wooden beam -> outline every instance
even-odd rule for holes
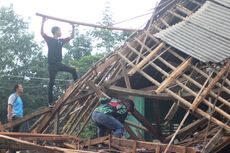
[[[2,143],[0,142],[0,148],[3,149],[10,149],[8,148],[12,149],[27,150],[39,150],[40,153],[64,153],[63,151],[57,150],[57,149],[44,146],[42,146],[29,142],[18,139],[3,135],[0,135],[0,141],[4,141],[4,143]]]
[[[79,139],[77,137],[65,135],[48,134],[44,134],[28,133],[12,132],[0,132],[0,135],[3,135],[15,138],[19,138],[23,140],[32,141],[62,141],[71,142],[73,141],[77,142]]]
[[[122,28],[110,26],[106,26],[93,24],[81,22],[69,20],[59,18],[51,16],[45,15],[40,13],[36,13],[37,16],[40,16],[45,18],[54,20],[62,22],[66,22],[67,23],[80,25],[85,26],[99,28],[107,29],[112,30],[116,30],[129,31],[133,32],[142,31],[141,29],[134,29]]]
[[[9,129],[16,125],[20,124],[36,117],[42,115],[51,111],[51,110],[50,108],[46,108],[42,107],[43,108],[40,108],[36,111],[26,115],[22,118],[20,119],[18,119],[11,123],[7,123],[2,126],[6,129]]]
[[[130,139],[139,140],[140,140],[133,131],[127,123],[125,123],[124,126],[126,130],[130,136]]]
[[[90,141],[86,140],[83,140],[79,141],[78,145],[80,146],[77,148],[82,148],[87,147],[91,145],[94,145],[103,143],[110,138],[108,137],[110,136],[106,136],[97,138],[93,139],[90,139]]]
[[[103,63],[99,63],[101,64],[99,66],[98,64],[94,71],[96,71],[96,73],[101,73],[105,70],[115,62],[118,60],[118,56],[115,54],[116,55],[112,55],[109,57],[105,58]]]
[[[123,61],[119,62],[121,63],[121,67],[123,72],[125,83],[127,88],[131,89],[131,85],[128,74],[126,73],[128,73],[124,63]]]
[[[105,88],[111,91],[112,92],[126,95],[139,96],[150,98],[163,99],[171,99],[171,96],[168,95],[164,93],[158,94],[160,95],[155,94],[151,91],[147,91],[132,89],[125,88],[117,86],[111,86],[107,88]]]
[[[155,56],[156,56],[159,51],[164,47],[164,43],[163,42],[161,43],[148,55],[138,64],[132,69],[130,70],[128,74],[131,75],[132,75],[139,69],[140,69],[148,62]]]
[[[54,108],[52,108],[52,111],[46,114],[43,119],[42,119],[40,123],[36,129],[34,129],[34,132],[39,133],[43,132],[43,129],[44,131],[51,120],[54,116],[57,111],[59,111],[59,110],[64,104],[75,90],[78,86],[77,85],[75,86],[70,86],[66,91],[64,95],[59,99],[57,101],[55,104]],[[79,79],[78,81],[80,81]]]
[[[179,102],[177,101],[176,103],[175,101],[166,115],[164,119],[165,122],[167,122],[171,120],[172,120],[172,119],[177,111],[179,106]]]
[[[174,70],[161,84],[155,92],[158,94],[162,91],[168,86],[180,75],[181,75],[182,72],[190,65],[192,61],[192,57],[191,57],[184,62],[180,64],[177,68],[177,69]]]
[[[176,9],[177,9],[182,12],[186,14],[188,16],[192,15],[193,13],[194,12],[188,9],[182,5],[181,4],[177,4]]]
[[[141,125],[139,125],[127,120],[125,120],[125,123],[136,128],[143,130],[147,132],[149,130],[147,128]]]
[[[204,118],[199,119],[194,122],[193,122],[190,124],[186,126],[181,129],[180,130],[177,134],[177,138],[181,138],[185,137],[190,134],[194,134],[195,130],[196,132],[198,128],[204,126],[206,126],[207,120],[207,119],[203,117]],[[169,135],[171,136],[166,137],[166,141],[169,141],[172,137],[174,135]]]
[[[145,119],[146,118],[135,109],[133,113],[132,114],[141,124],[147,128],[149,132],[159,140],[162,142],[164,141],[164,139],[160,133],[158,133],[157,129],[148,121]]]
[[[197,95],[197,96],[194,100],[190,109],[194,111],[196,109],[197,109],[198,106],[210,92],[216,84],[223,76],[228,70],[230,66],[230,60],[228,60],[228,62],[226,64],[215,77],[203,91],[202,93]]]
[[[143,148],[147,150],[156,150],[160,145],[161,151],[163,151],[166,149],[167,145],[167,144],[156,143],[150,142],[140,141],[136,141],[136,148]],[[127,147],[125,148],[129,149],[133,148],[133,140],[129,140],[118,138],[113,137],[111,141],[112,141],[111,143],[112,147],[113,145],[117,145],[121,147]],[[185,150],[189,153],[195,153],[197,152],[195,148],[191,147],[187,147],[176,145],[171,145],[168,150],[169,152],[184,153],[184,149]],[[106,142],[108,143],[107,140]]]
[[[224,130],[223,129],[219,129],[218,131],[211,139],[205,146],[203,149],[204,152],[210,152],[215,148],[218,143],[220,143],[222,138],[223,138],[224,134]]]
[[[101,91],[92,81],[89,81],[85,83],[94,90],[98,97],[105,97],[110,98],[110,97]]]
[[[93,109],[92,109],[94,106],[97,100],[97,97],[95,97],[90,101],[88,101],[90,102],[85,104],[87,104],[85,109],[82,109],[81,113],[80,111],[79,114],[80,116],[77,117],[75,121],[75,124],[69,128],[68,132],[71,134],[74,132],[79,124],[84,118],[86,114],[93,111]]]

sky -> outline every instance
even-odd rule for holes
[[[107,2],[109,2],[110,9],[114,19],[115,23],[121,21],[135,17],[141,15],[148,13],[149,14],[127,22],[121,24],[117,24],[116,27],[131,28],[136,28],[134,29],[140,28],[144,26],[151,15],[151,13],[156,5],[158,0],[64,0],[66,1],[60,0],[0,0],[0,6],[10,6],[10,4],[13,4],[13,7],[16,13],[22,16],[27,21],[29,21],[30,25],[30,31],[34,33],[37,40],[42,40],[40,33],[40,27],[42,18],[34,14],[39,13],[47,15],[70,20],[74,21],[90,23],[95,24],[101,20],[103,11],[105,8]],[[61,27],[63,35],[64,36],[69,34],[71,30],[71,26],[67,23],[63,23],[55,21],[47,20],[45,27],[45,32],[51,35],[50,30],[52,26],[56,25]]]

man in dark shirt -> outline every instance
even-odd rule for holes
[[[53,101],[53,87],[55,83],[55,78],[57,74],[58,71],[68,72],[72,74],[73,80],[75,80],[79,78],[78,73],[77,73],[75,68],[69,67],[61,63],[62,61],[62,48],[64,44],[69,42],[70,40],[74,38],[74,25],[72,25],[72,31],[71,36],[63,39],[59,37],[61,37],[61,32],[60,28],[56,26],[51,29],[51,31],[53,35],[53,37],[47,36],[44,32],[44,24],[46,20],[47,19],[43,18],[41,28],[41,34],[45,41],[46,41],[48,48],[48,66],[49,78],[48,97],[48,104],[50,107]]]
[[[92,115],[92,119],[96,124],[98,128],[98,136],[100,137],[105,136],[106,132],[106,131],[110,130],[113,132],[113,136],[117,137],[121,137],[123,136],[124,128],[124,122],[128,114],[128,112],[133,112],[134,108],[134,104],[132,100],[128,99],[121,101],[117,99],[100,98],[99,103],[100,101],[100,105],[93,111]]]

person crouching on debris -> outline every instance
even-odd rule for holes
[[[107,131],[109,130],[112,131],[113,136],[118,137],[122,137],[124,132],[124,122],[128,114],[128,112],[131,112],[131,114],[134,110],[134,103],[132,100],[128,99],[121,101],[117,99],[100,98],[99,100],[100,104],[93,112],[92,115],[92,119],[96,124],[98,128],[98,137],[100,137],[105,136]]]
[[[53,37],[47,36],[44,32],[44,24],[46,20],[47,19],[43,18],[41,28],[41,34],[45,41],[46,41],[48,48],[48,66],[49,78],[48,97],[48,105],[52,107],[53,99],[53,87],[55,83],[55,78],[58,72],[60,71],[67,72],[71,73],[74,81],[78,79],[79,77],[79,76],[75,68],[67,66],[63,64],[62,63],[62,49],[63,45],[67,43],[72,39],[74,38],[74,25],[72,25],[72,31],[71,36],[63,39],[59,37],[61,37],[61,32],[60,28],[56,26],[51,29],[51,31],[53,35]]]

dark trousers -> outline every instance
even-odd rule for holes
[[[74,80],[75,80],[79,78],[78,73],[77,73],[75,68],[69,67],[61,63],[56,63],[54,64],[48,64],[49,80],[48,95],[48,104],[52,104],[53,100],[53,87],[55,83],[55,79],[57,74],[57,72],[61,71],[64,72],[68,72],[72,74],[73,81]]]
[[[113,136],[117,137],[121,137],[123,136],[124,128],[123,124],[118,120],[112,116],[110,115],[105,114],[100,112],[95,112],[95,110],[92,114],[92,119],[96,124],[98,128],[98,136],[100,137],[105,136],[105,135],[108,130],[112,130],[113,132]]]
[[[21,124],[17,124],[19,125],[14,126],[11,131],[14,132],[19,132],[20,130],[20,128]],[[22,117],[13,116],[12,119],[12,121],[16,120]],[[10,153],[16,153],[16,150],[10,149],[10,151],[9,149]]]

